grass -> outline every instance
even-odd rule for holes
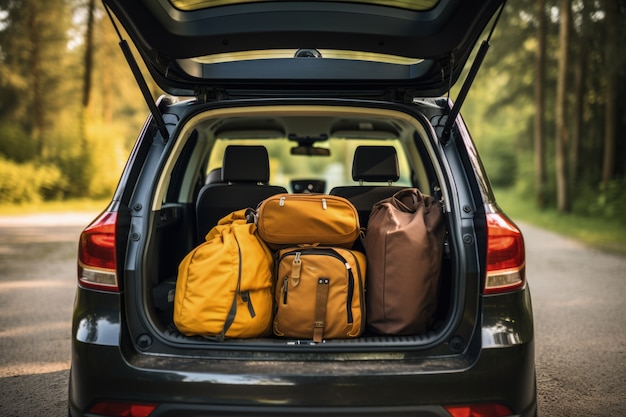
[[[585,217],[572,214],[562,214],[553,209],[539,211],[535,206],[532,198],[522,199],[512,191],[501,189],[495,192],[498,203],[513,220],[526,223],[570,237],[590,246],[596,248],[626,255],[626,225],[607,219],[592,217]],[[12,205],[0,204],[0,216],[12,216],[41,213],[80,212],[90,212],[97,213],[106,208],[109,200],[96,200],[79,199],[75,200],[37,203],[21,205]]]
[[[526,223],[570,237],[592,247],[621,254],[626,254],[626,225],[612,219],[576,215],[574,214],[561,213],[554,209],[539,210],[535,207],[533,198],[522,199],[512,191],[500,189],[495,191],[497,203],[513,220]]]
[[[0,216],[15,216],[42,213],[82,212],[89,212],[98,213],[106,208],[110,200],[72,199],[74,200],[20,204],[0,204]]]

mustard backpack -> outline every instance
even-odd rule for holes
[[[209,231],[204,242],[189,253],[179,264],[174,303],[174,323],[180,332],[189,336],[198,335],[219,340],[226,338],[251,338],[265,336],[271,334],[273,315],[272,277],[273,265],[272,254],[266,245],[258,236],[255,223],[246,221],[246,208],[234,212],[223,218]]]

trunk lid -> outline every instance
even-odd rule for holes
[[[457,80],[479,36],[504,0],[490,0],[336,1],[268,1],[232,0],[210,1],[160,0],[104,0],[106,7],[113,12],[129,35],[158,85],[170,95],[196,95],[213,89],[280,91],[376,91],[401,90],[402,96],[409,92],[411,96],[439,96],[447,92]]]

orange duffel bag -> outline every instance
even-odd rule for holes
[[[257,209],[257,223],[259,236],[273,249],[303,244],[317,244],[325,246],[335,246],[351,248],[360,235],[360,228],[358,212],[351,202],[342,197],[324,194],[278,194],[263,200]]]

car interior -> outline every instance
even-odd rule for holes
[[[280,193],[326,193],[347,198],[357,208],[361,227],[366,231],[369,214],[374,204],[404,188],[416,187],[425,193],[443,198],[439,190],[439,173],[432,162],[425,130],[430,125],[400,112],[371,109],[339,112],[331,107],[327,109],[304,107],[296,111],[289,109],[293,115],[286,115],[276,109],[240,109],[245,115],[210,117],[210,111],[189,122],[180,135],[188,139],[179,141],[166,164],[169,176],[157,186],[157,194],[163,194],[153,210],[159,221],[149,250],[159,261],[148,265],[160,265],[150,273],[154,310],[158,326],[171,330],[172,293],[175,283],[178,263],[188,252],[204,241],[204,237],[219,220],[231,212],[243,208],[254,208],[267,197]],[[442,279],[442,299],[449,298],[449,280]],[[441,304],[441,322],[446,317],[449,303],[444,300]],[[363,249],[358,240],[353,247]]]

